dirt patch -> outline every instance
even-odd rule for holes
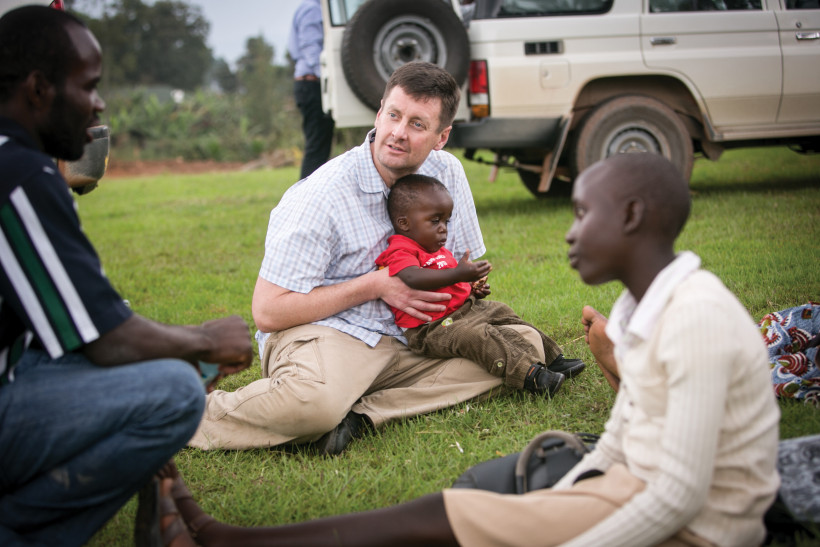
[[[213,160],[193,161],[186,161],[181,158],[161,160],[145,160],[123,161],[111,158],[106,170],[105,178],[112,178],[146,176],[152,176],[164,174],[194,174],[220,172],[250,171],[258,169],[275,168],[298,165],[301,160],[301,152],[295,149],[282,149],[263,154],[258,159],[248,162],[218,162]]]
[[[111,160],[106,168],[105,178],[114,178],[148,176],[154,176],[164,174],[195,174],[217,172],[230,172],[242,170],[244,163],[238,162],[217,162],[212,160],[202,161],[189,161],[170,159],[171,160],[129,161],[121,161]]]

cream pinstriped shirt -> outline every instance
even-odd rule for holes
[[[555,486],[565,488],[583,471],[593,468],[605,470],[613,463],[624,462],[631,472],[646,482],[648,487],[615,513],[566,545],[640,546],[656,544],[684,527],[719,546],[745,546],[760,544],[766,536],[761,517],[775,497],[779,482],[776,467],[779,413],[770,385],[766,352],[762,339],[747,311],[713,274],[698,269],[700,261],[693,253],[683,253],[657,277],[639,304],[626,292],[616,301],[606,331],[616,344],[616,357],[621,377],[620,389],[605,432],[595,450]]]

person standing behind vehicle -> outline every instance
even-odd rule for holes
[[[43,6],[28,6],[9,11],[0,20],[0,447],[0,545],[84,545],[193,435],[204,407],[205,395],[196,365],[199,360],[218,364],[223,375],[246,368],[253,358],[248,326],[240,317],[223,318],[195,326],[170,326],[151,321],[132,312],[104,275],[98,255],[82,231],[69,188],[52,159],[79,160],[105,105],[96,88],[101,76],[102,55],[97,40],[80,20],[70,14]]]
[[[300,179],[307,177],[329,159],[335,123],[333,118],[323,111],[322,104],[320,78],[320,56],[323,46],[323,28],[321,7],[318,0],[303,0],[294,14],[287,49],[294,62],[294,97],[303,119],[302,127],[305,140],[305,148],[301,168]]]

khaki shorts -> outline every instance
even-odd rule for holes
[[[606,518],[645,488],[645,483],[633,475],[622,464],[615,464],[605,474],[578,482],[568,490],[536,490],[523,495],[508,495],[474,489],[446,489],[443,493],[447,517],[459,544],[470,547],[511,546],[531,547],[537,545],[545,547],[559,545],[579,535]],[[685,529],[663,543],[663,547],[710,547],[711,543]]]

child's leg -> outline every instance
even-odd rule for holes
[[[534,365],[553,361],[561,352],[556,343],[548,349],[545,344],[543,355],[516,329],[510,327],[516,325],[526,326],[538,333],[536,328],[517,317],[508,306],[498,302],[468,299],[461,308],[449,316],[436,322],[406,331],[409,347],[415,351],[426,355],[444,358],[453,357],[464,357],[478,363],[493,375],[505,378],[505,383],[511,387],[522,389],[529,370]]]

